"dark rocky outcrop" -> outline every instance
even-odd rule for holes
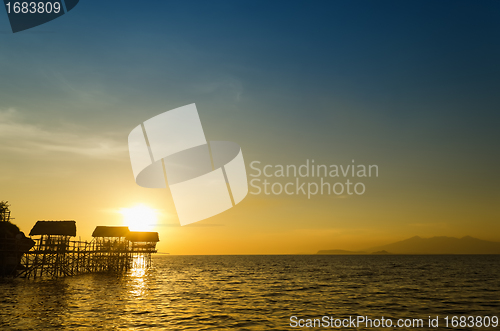
[[[26,237],[24,233],[14,224],[9,221],[5,220],[0,222],[0,276],[14,276],[21,266],[21,259],[24,253],[30,250],[36,243],[31,239]]]

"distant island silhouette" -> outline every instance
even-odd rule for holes
[[[361,251],[351,251],[338,249],[330,250],[320,250],[315,254],[324,255],[365,255],[410,254],[500,254],[500,242],[495,242],[487,241],[467,236],[460,238],[442,236],[438,236],[430,238],[423,238],[416,236],[411,238],[382,246],[375,247]]]

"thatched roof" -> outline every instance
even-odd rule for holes
[[[97,226],[92,234],[93,237],[126,237],[129,233],[130,231],[128,227],[124,226]]]
[[[59,235],[72,236],[76,236],[76,221],[38,221],[31,230],[29,236],[37,235]]]
[[[158,232],[133,232],[131,231],[126,237],[126,239],[132,242],[157,242],[159,241],[159,237]]]

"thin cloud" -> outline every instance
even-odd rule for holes
[[[82,128],[79,130],[73,126],[72,128],[58,126],[56,130],[50,130],[39,125],[29,123],[19,112],[14,109],[9,109],[4,111],[0,111],[0,139],[2,142],[0,145],[0,150],[18,153],[29,153],[33,154],[48,153],[66,153],[95,158],[114,158],[125,155],[127,151],[127,145],[112,138],[104,135],[89,134]]]
[[[184,226],[185,227],[216,227],[225,226],[224,224],[206,223],[208,224],[198,223],[192,223]],[[166,223],[164,224],[158,224],[155,226],[160,227],[181,227],[181,225],[177,223]]]
[[[203,94],[208,94],[223,93],[233,97],[232,98],[236,101],[239,102],[243,93],[243,86],[240,80],[235,77],[228,75],[207,75],[199,80],[198,82],[192,85],[192,89],[198,93]]]

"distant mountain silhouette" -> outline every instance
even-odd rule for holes
[[[370,254],[377,255],[389,255],[393,253],[390,253],[384,250],[380,251],[377,251]]]
[[[462,238],[446,237],[445,236],[428,238],[423,238],[416,236],[405,240],[382,246],[367,249],[368,252],[375,252],[386,251],[395,254],[500,254],[500,243],[482,240],[468,236]]]
[[[369,254],[369,253],[362,251],[352,251],[336,249],[337,250],[321,250],[317,252],[317,254],[322,255],[358,255]]]

